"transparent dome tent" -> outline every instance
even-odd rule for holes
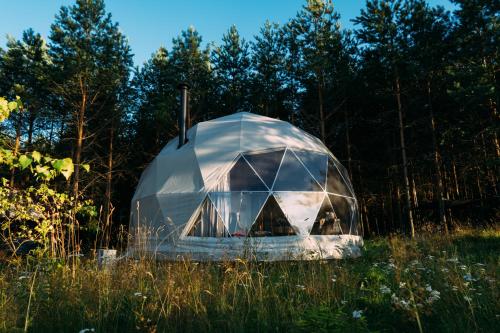
[[[286,122],[245,112],[199,123],[187,131],[187,143],[178,148],[176,138],[169,142],[142,174],[132,202],[130,224],[131,239],[128,250],[133,256],[143,252],[152,254],[161,259],[230,260],[240,257],[249,257],[261,260],[296,260],[340,258],[359,256],[362,239],[358,232],[358,207],[356,198],[346,170],[320,140]]]

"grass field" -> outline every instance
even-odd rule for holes
[[[124,261],[107,270],[98,270],[95,261],[81,259],[73,264],[53,260],[43,262],[26,259],[21,262],[0,264],[0,332],[20,332],[26,330],[34,332],[125,332],[130,331],[153,332],[228,332],[363,332],[367,331],[390,332],[498,332],[500,317],[499,284],[497,278],[500,260],[500,231],[461,231],[451,237],[427,236],[411,241],[398,237],[374,239],[367,241],[361,258],[335,261],[260,263],[242,261],[223,263],[197,263],[193,262],[159,263],[148,261]]]

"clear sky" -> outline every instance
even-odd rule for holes
[[[107,11],[112,13],[113,20],[119,22],[120,28],[128,38],[134,54],[134,61],[136,65],[141,65],[158,47],[163,46],[170,48],[172,39],[192,24],[201,34],[204,42],[212,42],[219,43],[223,34],[234,23],[243,37],[250,41],[267,19],[279,23],[284,23],[290,18],[302,7],[306,0],[105,0]],[[0,0],[0,6],[2,13],[0,20],[0,47],[5,48],[7,33],[18,39],[22,36],[22,31],[30,27],[47,38],[56,13],[62,5],[71,5],[74,0]],[[352,28],[351,19],[357,16],[365,4],[365,0],[334,0],[335,10],[341,14],[341,23],[344,27]],[[433,5],[441,5],[450,10],[454,9],[448,0],[428,0]]]

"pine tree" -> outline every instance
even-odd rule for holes
[[[299,50],[299,59],[297,59],[302,66],[297,70],[303,86],[309,87],[308,92],[312,94],[312,100],[317,101],[317,113],[317,117],[313,117],[312,123],[318,124],[319,130],[319,137],[323,142],[327,142],[327,130],[326,125],[328,116],[327,103],[325,99],[327,87],[331,84],[332,74],[332,70],[337,64],[338,57],[341,53],[342,45],[342,38],[340,30],[340,25],[338,21],[340,17],[334,10],[331,0],[309,0],[305,6],[289,24],[287,28],[292,31],[288,33],[297,39]]]
[[[405,137],[405,127],[401,91],[401,73],[405,58],[405,53],[407,49],[407,41],[405,36],[400,28],[402,19],[406,15],[405,8],[400,0],[367,0],[366,9],[361,9],[361,15],[354,20],[355,24],[361,25],[360,29],[356,32],[357,38],[364,44],[365,50],[365,58],[376,57],[380,65],[386,68],[391,75],[391,80],[393,84],[393,92],[395,99],[398,116],[398,122],[403,174],[403,179],[405,198],[405,209],[407,217],[407,223],[411,237],[414,237],[415,232],[410,193],[410,187],[406,146]]]
[[[192,25],[186,30],[181,32],[181,35],[173,39],[173,45],[170,57],[170,61],[172,68],[172,76],[176,84],[183,82],[187,83],[191,86],[189,97],[190,104],[187,121],[188,129],[193,124],[199,121],[209,119],[211,114],[215,99],[214,84],[210,59],[210,47],[202,48],[202,38]]]
[[[249,110],[249,71],[250,67],[249,44],[240,36],[235,24],[223,35],[223,44],[214,50],[212,58],[219,91],[225,113],[231,113]]]
[[[100,246],[105,246],[109,241],[111,231],[113,210],[112,199],[113,177],[115,170],[116,151],[114,143],[117,137],[116,131],[121,127],[126,103],[128,82],[132,60],[130,48],[124,35],[119,31],[118,24],[113,22],[110,14],[106,12],[103,0],[77,0],[75,5],[61,8],[51,29],[50,37],[51,41],[49,53],[53,61],[52,79],[55,85],[52,93],[59,96],[61,115],[66,133],[60,133],[73,139],[73,160],[75,167],[72,183],[72,192],[75,198],[79,197],[81,190],[90,187],[94,193],[100,193],[93,199],[98,203],[102,203],[105,224]],[[81,187],[82,177],[81,169],[84,158],[93,159],[92,177],[86,187]]]
[[[278,24],[266,21],[265,25],[260,30],[260,34],[255,36],[255,40],[252,44],[252,70],[254,74],[252,85],[252,102],[256,112],[267,116],[280,118],[286,120],[292,120],[291,113],[286,111],[284,97],[285,73],[286,46],[283,37],[283,31]]]

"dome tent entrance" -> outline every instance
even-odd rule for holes
[[[179,148],[175,139],[170,141],[143,173],[132,201],[130,229],[134,238],[129,247],[130,252],[145,251],[170,259],[186,256],[196,259],[232,259],[249,253],[259,259],[268,260],[335,258],[358,255],[362,239],[358,234],[357,222],[358,218],[357,201],[346,170],[320,140],[286,122],[243,112],[194,125],[187,133],[188,142]]]

